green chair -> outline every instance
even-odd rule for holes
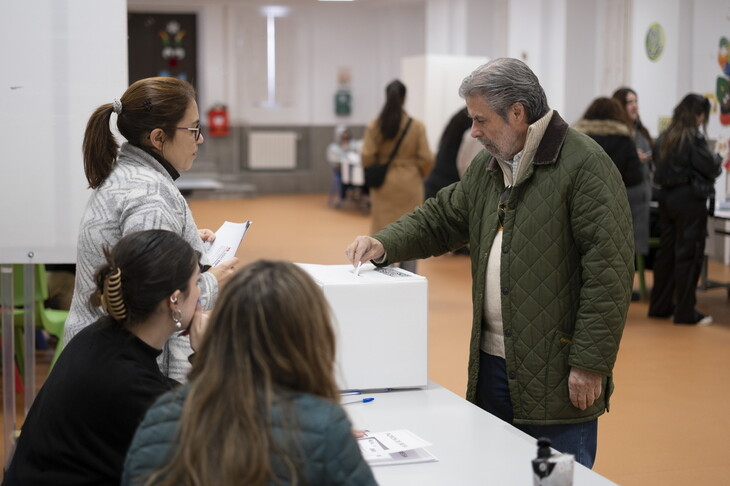
[[[636,272],[638,273],[639,283],[639,290],[640,298],[644,300],[648,299],[648,292],[646,288],[645,277],[644,273],[645,271],[645,256],[641,254],[636,254]],[[658,248],[660,243],[660,237],[650,237],[649,240],[649,248]]]
[[[69,311],[46,308],[45,303],[49,295],[46,271],[44,264],[34,264],[34,302],[36,327],[42,326],[46,331],[56,337],[58,341],[51,364],[51,368],[56,361],[63,348],[63,337],[65,324]],[[23,265],[17,264],[13,266],[14,284],[14,312],[16,325],[22,326],[24,322],[24,303]],[[17,353],[17,335],[22,343],[22,333],[16,332],[16,355]],[[24,376],[24,366],[20,366],[21,376]]]
[[[18,265],[13,265],[13,295],[12,312],[14,323],[14,341],[15,361],[16,369],[22,382],[25,369],[24,350],[25,352],[23,321],[24,323],[23,296],[22,273],[22,268],[18,269]],[[22,383],[19,389],[16,382],[16,391],[22,391]],[[0,292],[2,292],[2,281],[0,281]],[[21,276],[17,276],[20,270]]]

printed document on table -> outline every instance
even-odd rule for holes
[[[383,432],[366,432],[362,438],[357,440],[363,457],[370,466],[403,464],[421,462],[430,462],[438,460],[435,456],[425,449],[430,443],[422,439],[406,429]]]
[[[225,221],[221,227],[216,232],[216,237],[214,241],[204,243],[208,256],[211,262],[211,266],[217,266],[223,261],[234,257],[242,240],[252,222],[248,221],[241,223],[236,223]]]

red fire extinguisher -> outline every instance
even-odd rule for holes
[[[224,136],[229,134],[229,124],[227,107],[224,105],[214,105],[208,112],[209,135],[214,136]]]

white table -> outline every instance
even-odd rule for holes
[[[730,298],[730,282],[722,282],[709,279],[708,274],[708,259],[707,248],[706,248],[700,275],[698,287],[699,289],[704,290],[721,287],[726,289],[729,300]],[[715,208],[714,215],[708,218],[708,231],[711,237],[714,234],[726,237],[730,236],[730,232],[725,229],[725,225],[723,224],[722,228],[716,228],[714,222],[720,220],[726,221],[730,219],[730,210]]]
[[[350,404],[344,406],[356,429],[365,429],[375,432],[399,429],[407,429],[434,445],[426,448],[438,458],[438,462],[385,466],[378,466],[373,468],[376,479],[381,486],[401,486],[405,485],[434,486],[454,485],[465,486],[475,485],[528,486],[533,484],[531,468],[531,461],[537,453],[536,440],[435,383],[431,381],[426,389],[402,390],[383,393],[363,394],[362,397],[375,397],[374,402]],[[574,486],[616,484],[575,462]]]

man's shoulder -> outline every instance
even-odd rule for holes
[[[569,128],[559,155],[559,159],[564,163],[575,164],[582,164],[589,158],[597,157],[612,163],[610,157],[606,154],[604,149],[591,137],[572,128]]]

